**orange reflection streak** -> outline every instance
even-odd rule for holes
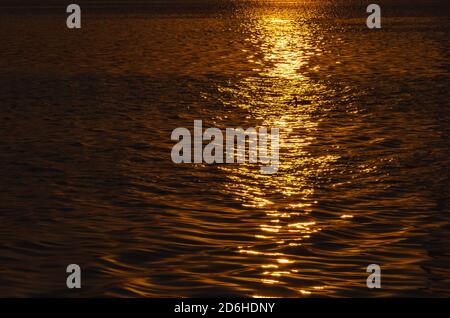
[[[255,243],[242,248],[238,251],[257,258],[252,263],[256,261],[263,270],[261,280],[262,286],[283,284],[283,278],[300,275],[298,270],[300,266],[298,256],[289,255],[289,248],[303,248],[299,241],[308,240],[311,235],[320,231],[320,227],[308,215],[316,202],[312,199],[314,192],[314,185],[310,180],[321,173],[337,158],[329,155],[324,155],[318,158],[310,155],[308,148],[315,140],[314,134],[318,125],[312,115],[315,108],[314,95],[323,88],[312,82],[301,70],[306,67],[311,56],[321,53],[320,45],[314,39],[313,31],[309,25],[301,24],[286,17],[266,14],[259,17],[254,24],[243,27],[252,31],[246,40],[255,46],[255,51],[248,50],[248,62],[253,63],[256,75],[243,78],[236,88],[220,87],[219,91],[226,93],[232,98],[223,102],[226,107],[247,111],[264,127],[280,129],[280,166],[277,175],[263,176],[250,165],[223,166],[219,167],[227,172],[228,179],[224,191],[242,204],[246,208],[264,211],[267,216],[261,220],[259,227],[262,233],[255,236]],[[303,106],[297,107],[289,103],[294,95],[311,101]],[[301,295],[309,295],[314,289],[302,289],[297,292]],[[280,252],[274,253],[268,246],[275,246]],[[264,293],[267,287],[262,287],[256,294]],[[277,280],[266,278],[277,276]]]

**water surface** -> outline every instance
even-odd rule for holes
[[[0,222],[0,296],[117,296],[121,297],[258,296],[292,297],[329,296],[450,296],[449,157],[450,22],[446,2],[383,3],[382,30],[368,30],[365,25],[367,2],[292,1],[288,3],[221,2],[216,6],[162,5],[120,6],[92,5],[83,10],[82,30],[66,30],[64,17],[55,6],[36,8],[2,8],[0,23],[0,135]],[[171,162],[171,131],[179,126],[193,129],[193,120],[202,119],[205,127],[279,127],[281,132],[280,167],[276,175],[261,175],[258,165],[177,165]],[[66,289],[66,265],[73,263],[81,265],[83,289],[74,292]],[[366,289],[366,265],[374,263],[382,266],[382,290]],[[295,94],[308,102],[299,107],[287,104]]]

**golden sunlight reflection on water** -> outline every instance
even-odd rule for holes
[[[302,74],[301,68],[306,66],[310,57],[321,52],[320,43],[313,39],[314,35],[309,25],[296,22],[287,17],[265,14],[242,26],[250,30],[250,35],[246,40],[256,45],[258,54],[253,51],[248,60],[254,64],[259,75],[243,78],[235,91],[228,89],[228,93],[235,97],[227,102],[228,107],[239,107],[248,111],[261,122],[261,127],[280,128],[280,166],[277,174],[264,176],[248,165],[224,166],[220,168],[227,171],[228,181],[225,186],[225,193],[233,197],[246,207],[265,210],[266,218],[261,220],[260,229],[261,233],[255,236],[259,241],[253,246],[241,246],[237,249],[240,253],[263,256],[260,260],[261,283],[271,285],[282,284],[281,278],[296,275],[301,271],[301,265],[284,252],[271,252],[266,250],[266,244],[273,244],[279,247],[297,247],[322,229],[313,221],[299,222],[295,220],[307,219],[313,204],[314,184],[310,182],[309,177],[318,174],[337,158],[327,155],[312,159],[306,148],[313,142],[315,137],[310,133],[315,131],[318,124],[311,116],[317,106],[314,100],[309,100],[314,93],[324,88],[310,82],[309,78]],[[311,286],[311,290],[298,290],[299,296],[322,290],[323,286]],[[302,106],[296,106],[290,102],[294,96],[308,101]],[[250,97],[243,102],[242,96]]]

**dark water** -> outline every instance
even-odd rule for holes
[[[94,4],[83,9],[82,30],[67,30],[64,7],[0,8],[0,98],[0,296],[281,296],[290,297],[325,296],[450,296],[449,152],[450,23],[448,5],[443,1],[381,2],[383,16],[381,30],[368,30],[365,25],[367,1],[285,3],[220,2],[213,5],[149,5],[108,7]],[[260,175],[259,165],[177,165],[171,162],[171,131],[178,127],[192,128],[194,119],[203,119],[205,127],[279,127],[281,132],[280,169],[276,175]],[[71,291],[66,288],[66,265],[75,263],[82,267],[82,290]],[[369,290],[366,286],[366,267],[373,262],[382,267],[382,290]],[[300,107],[286,104],[295,94],[310,102]]]

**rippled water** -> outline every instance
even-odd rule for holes
[[[65,16],[54,9],[0,9],[0,105],[0,194],[0,296],[270,296],[298,297],[315,296],[450,296],[449,155],[450,21],[446,2],[381,3],[383,16],[381,31],[365,28],[365,1],[342,2],[309,1],[284,3],[222,2],[217,6],[153,6],[108,8],[96,5],[83,10],[82,30],[66,30]],[[259,165],[177,165],[171,162],[171,131],[179,126],[193,129],[193,119],[202,119],[205,127],[279,127],[281,136],[280,167],[277,175],[260,175]],[[81,265],[83,288],[75,292],[66,289],[66,266],[72,262]],[[366,289],[366,267],[373,262],[382,266],[382,290]],[[307,101],[298,108],[288,103],[296,95]]]

